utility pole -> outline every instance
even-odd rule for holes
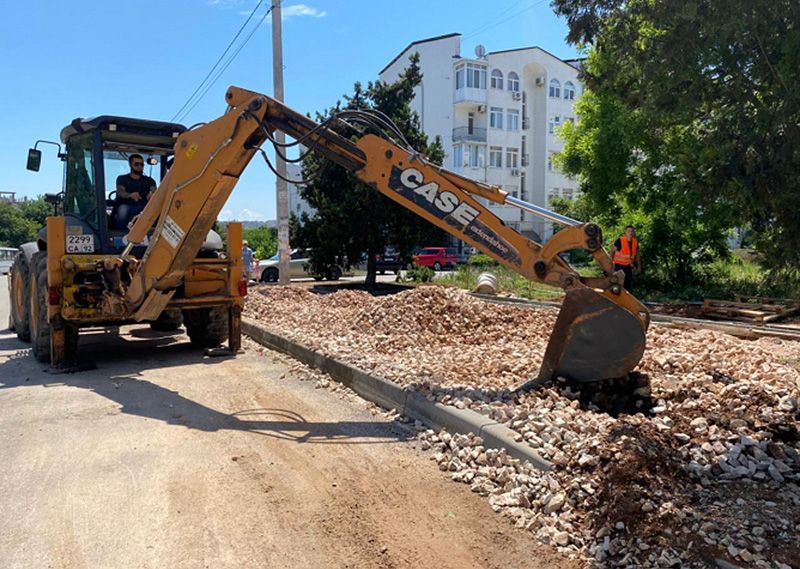
[[[285,153],[285,149],[281,145],[285,143],[285,134],[278,129],[273,133],[278,143],[275,160],[277,173],[276,183],[278,229],[279,275],[279,284],[284,285],[289,284],[290,249],[288,220],[289,216],[288,197],[288,190],[286,181],[287,171],[286,163],[281,157],[281,153]],[[284,98],[281,16],[281,0],[272,0],[272,37],[274,98],[283,103]]]

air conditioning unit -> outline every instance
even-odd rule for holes
[[[478,105],[478,112],[481,113],[485,113],[486,111],[486,105]]]
[[[518,92],[512,92],[512,99],[516,101],[517,101],[521,100],[522,96],[522,93],[517,91]]]
[[[543,76],[542,76],[535,78],[535,83],[536,87],[543,87],[545,83],[545,80]]]
[[[512,176],[519,176],[520,174],[520,170],[515,168],[512,168],[510,172]]]

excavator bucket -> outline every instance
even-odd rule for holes
[[[628,304],[641,306],[642,314],[636,314],[593,289],[588,287],[568,290],[564,300],[544,356],[542,367],[537,382],[562,377],[575,382],[588,382],[623,377],[640,362],[645,347],[645,334],[648,323],[646,309],[623,289],[622,294],[628,296]]]

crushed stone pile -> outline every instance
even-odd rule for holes
[[[429,399],[481,412],[516,431],[518,440],[527,442],[554,465],[552,472],[539,472],[499,451],[484,448],[478,436],[422,431],[421,444],[442,471],[489,499],[493,508],[547,543],[585,559],[591,567],[655,567],[704,566],[718,558],[743,567],[800,567],[800,438],[798,431],[800,388],[800,344],[776,339],[742,340],[713,331],[676,329],[657,325],[650,327],[644,358],[630,379],[578,386],[555,381],[529,393],[512,394],[507,387],[536,375],[556,316],[556,311],[489,304],[457,289],[429,285],[390,296],[374,297],[360,290],[321,295],[302,288],[260,287],[251,293],[244,313],[273,332],[426,395]]]

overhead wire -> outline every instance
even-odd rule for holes
[[[510,20],[531,9],[542,4],[548,0],[539,0],[501,20],[493,22],[490,22],[463,36],[462,40],[479,35]]]
[[[216,83],[246,45],[263,23],[268,15],[272,12],[272,5],[263,15],[250,32],[231,55],[222,67],[218,71],[213,78],[205,87],[202,92],[192,105],[187,109],[178,120],[181,121],[194,109]]]
[[[258,2],[238,31],[205,77],[183,105],[169,121],[173,123],[176,119],[186,107],[190,104],[192,100],[203,87],[206,82],[218,66],[252,18],[255,14],[257,10],[263,2],[263,0],[258,0]]]

